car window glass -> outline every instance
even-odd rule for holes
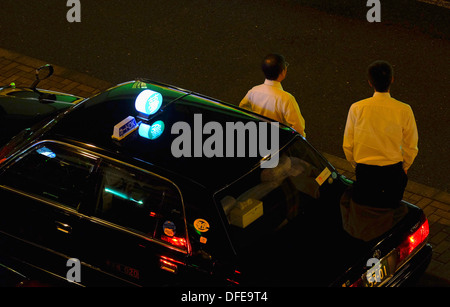
[[[309,206],[317,206],[321,194],[330,181],[322,182],[318,179],[327,167],[319,156],[303,141],[299,139],[281,150],[278,166],[274,168],[257,168],[216,194],[215,199],[221,205],[228,220],[234,238],[238,245],[249,247],[277,230],[282,228],[295,218]]]
[[[53,143],[47,143],[36,146],[29,150],[7,169],[1,176],[2,183],[10,187],[51,200],[72,208],[77,209],[87,193],[88,185],[88,179],[94,168],[95,162],[95,158]]]
[[[170,182],[145,172],[141,172],[136,169],[105,162],[100,167],[101,184],[99,194],[99,200],[94,215],[99,218],[140,233],[146,236],[167,242],[178,247],[185,247],[186,241],[184,238],[185,232],[184,214],[180,197],[178,191]]]

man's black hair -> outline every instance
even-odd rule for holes
[[[284,56],[283,56],[279,54],[268,54],[263,60],[261,67],[266,79],[271,80],[276,80],[281,73],[286,67],[286,62]]]
[[[374,88],[378,92],[388,92],[391,84],[394,72],[393,68],[391,64],[385,61],[378,60],[369,65],[368,70],[368,77],[370,82]]]

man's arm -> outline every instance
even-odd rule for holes
[[[403,160],[403,167],[405,172],[409,169],[412,164],[418,153],[418,132],[416,123],[414,115],[411,107],[408,113],[405,125],[403,129],[403,142],[402,146]]]
[[[241,101],[239,105],[239,107],[246,109],[251,111],[252,110],[250,102],[248,96],[249,98],[249,91],[246,95]]]
[[[354,128],[355,118],[353,112],[353,108],[351,107],[348,114],[344,133],[343,144],[343,148],[346,159],[350,162],[353,167],[356,167],[356,163],[354,159],[353,153],[354,141]]]
[[[289,126],[293,128],[304,137],[306,138],[305,125],[305,120],[302,115],[299,107],[294,97],[292,97],[289,101],[287,110],[284,113],[284,117],[286,122]]]

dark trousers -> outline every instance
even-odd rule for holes
[[[385,166],[377,166],[362,164],[357,164],[355,172],[356,176],[356,180],[354,184],[352,200],[359,204],[373,207],[384,208],[395,208],[399,206],[399,202],[402,200],[408,179],[406,174],[403,169],[401,161],[397,164]]]

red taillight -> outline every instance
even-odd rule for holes
[[[225,279],[227,280],[227,281],[237,285],[239,285],[239,282],[235,280],[238,279],[239,279],[241,272],[237,270],[235,270],[233,276],[233,277]]]
[[[178,265],[186,265],[182,262],[169,257],[164,256],[160,256],[160,268],[171,273],[172,273],[176,274],[178,271]]]
[[[406,239],[398,248],[399,254],[399,259],[400,263],[402,261],[412,253],[419,245],[425,241],[429,234],[429,225],[428,220],[424,220],[426,221],[412,233]]]
[[[403,264],[405,259],[409,256],[421,245],[425,242],[429,234],[429,224],[427,219],[425,218],[424,222],[411,233],[407,237],[396,249],[398,253],[398,259],[391,262],[391,260],[396,258],[395,253],[389,253],[384,259],[385,265],[389,265],[389,263],[395,263],[391,269],[398,269]],[[362,277],[358,279],[349,285],[351,287],[364,287],[364,282]],[[347,283],[342,286],[349,286]]]
[[[360,278],[352,284],[351,283],[350,287],[363,287],[363,283],[362,278]]]
[[[162,259],[160,259],[160,267],[161,269],[169,272],[175,274],[178,272],[178,266],[175,264],[169,261]]]
[[[187,248],[187,244],[186,239],[179,237],[171,237],[163,235],[161,237],[162,241],[163,240],[170,243],[171,244],[178,247]]]

